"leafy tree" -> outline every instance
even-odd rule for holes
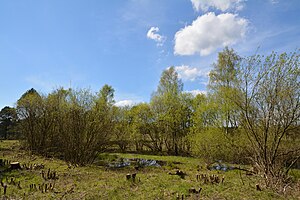
[[[139,151],[143,149],[143,145],[147,147],[153,151],[161,151],[160,146],[160,141],[156,136],[155,126],[154,119],[154,115],[148,103],[142,103],[137,105],[136,105],[131,108],[131,115],[133,120],[132,127],[132,141],[134,141],[136,147],[136,151]]]
[[[18,101],[17,103],[17,107],[16,109],[18,117],[20,120],[20,131],[23,135],[25,139],[30,150],[39,150],[42,145],[43,144],[42,139],[44,133],[39,129],[40,120],[42,115],[43,115],[43,98],[36,90],[32,88],[24,93]]]
[[[81,89],[82,90],[70,90],[68,96],[68,101],[66,107],[65,114],[62,116],[64,124],[63,125],[64,128],[62,134],[61,134],[64,141],[63,146],[65,159],[70,162],[80,164],[85,164],[90,162],[94,155],[91,154],[95,151],[90,151],[91,149],[87,147],[90,145],[88,135],[89,135],[88,131],[89,119],[88,115],[92,106],[93,96],[89,90],[85,90]]]
[[[121,150],[121,151],[125,151],[129,146],[131,142],[130,143],[132,128],[131,129],[133,120],[130,114],[130,108],[128,107],[114,107],[114,128],[113,132],[115,137],[114,138],[115,143],[118,145]]]
[[[217,103],[210,98],[211,97],[204,94],[198,94],[193,100],[192,104],[193,108],[192,118],[193,122],[193,130],[197,132],[200,132],[216,125],[216,121],[217,121],[219,107]]]
[[[238,126],[238,119],[239,115],[238,108],[232,103],[231,99],[234,94],[238,93],[237,86],[239,83],[238,77],[239,69],[239,64],[241,59],[233,49],[226,47],[223,51],[218,54],[218,58],[217,63],[213,64],[213,70],[209,73],[210,78],[209,85],[210,93],[213,94],[211,97],[213,101],[218,104],[219,108],[219,119],[220,123],[219,126],[225,128],[225,132],[228,133],[231,128]]]
[[[7,139],[8,134],[12,132],[14,127],[15,127],[17,119],[17,116],[15,108],[12,108],[8,106],[5,106],[0,112],[0,129],[4,139]]]
[[[157,131],[156,138],[163,141],[165,146],[168,151],[178,155],[179,153],[183,153],[185,147],[184,138],[187,135],[189,126],[189,120],[188,116],[189,108],[185,105],[183,92],[183,85],[177,74],[174,67],[171,67],[164,71],[163,72],[157,90],[152,97],[151,102],[151,106],[153,110]]]
[[[30,150],[46,155],[63,156],[64,159],[72,163],[83,164],[91,163],[95,158],[98,152],[103,150],[109,141],[110,135],[113,129],[113,119],[112,114],[113,102],[113,89],[106,84],[97,95],[92,94],[90,90],[85,89],[79,90],[66,89],[61,88],[54,91],[47,96],[41,96],[33,89],[26,92],[18,101],[17,108],[17,112],[20,119],[20,131],[23,133],[25,141]]]
[[[65,131],[67,131],[65,128],[66,114],[67,116],[69,102],[69,98],[71,91],[71,89],[58,88],[49,94],[45,100],[46,109],[47,113],[47,117],[43,120],[48,121],[49,126],[47,127],[48,135],[47,141],[45,145],[45,148],[48,153],[51,152],[59,152],[59,155],[63,155],[65,150],[61,149],[64,145],[63,143],[66,141],[64,137]]]
[[[102,88],[98,94],[97,106],[101,106],[100,107],[110,109],[113,105],[115,103],[114,98],[114,89],[110,86],[106,84],[102,87]]]
[[[112,114],[114,90],[111,86],[105,85],[100,91],[96,97],[88,90],[71,91],[69,99],[67,106],[67,111],[64,120],[64,132],[63,134],[66,142],[64,147],[65,151],[65,156],[67,160],[74,163],[83,164],[91,163],[96,157],[97,153],[104,150],[110,138],[110,135],[113,131],[113,118]]]
[[[106,149],[107,145],[111,138],[111,135],[113,131],[114,127],[114,102],[115,104],[114,95],[114,91],[113,87],[108,85],[104,85],[98,94],[94,101],[94,106],[92,107],[91,120],[93,125],[90,129],[97,131],[93,134],[96,136],[96,144],[95,148],[98,148],[98,151],[102,151],[102,150]]]

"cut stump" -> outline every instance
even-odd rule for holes
[[[10,167],[12,170],[17,169],[21,169],[20,163],[18,162],[11,162],[10,165]]]

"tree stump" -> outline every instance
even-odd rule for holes
[[[189,193],[196,193],[197,192],[195,188],[193,187],[189,189]]]
[[[127,174],[126,177],[127,181],[128,180],[131,178],[131,174]]]
[[[7,185],[5,183],[3,187],[4,187],[4,195],[6,195],[7,187]]]
[[[133,182],[135,182],[136,174],[137,173],[134,173],[131,175]]]
[[[258,191],[262,191],[262,190],[259,185],[260,184],[256,184],[256,190]]]
[[[11,162],[10,165],[10,167],[12,170],[17,169],[21,169],[20,163],[18,162]]]

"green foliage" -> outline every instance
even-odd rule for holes
[[[232,49],[226,48],[218,54],[218,59],[210,73],[208,93],[194,96],[183,91],[183,84],[173,66],[163,71],[156,91],[152,95],[150,103],[143,103],[130,107],[116,107],[114,99],[114,89],[106,84],[98,93],[94,94],[88,89],[77,90],[60,88],[47,95],[42,95],[33,89],[29,90],[18,100],[16,110],[19,122],[19,131],[24,135],[24,144],[33,152],[48,156],[57,156],[69,162],[85,165],[93,162],[99,152],[110,150],[145,152],[153,154],[186,155],[195,155],[204,159],[207,163],[219,160],[242,164],[251,162],[266,179],[267,185],[275,185],[284,188],[289,180],[289,171],[294,166],[299,165],[300,155],[299,143],[300,139],[299,133],[300,115],[299,50],[291,54],[279,54],[273,53],[266,57],[258,55],[247,58],[242,58]],[[4,117],[0,117],[1,125],[3,128],[3,119],[7,118],[5,112],[11,109],[4,109]],[[118,194],[118,191],[110,191],[111,194]]]
[[[44,97],[40,96],[40,94],[33,89],[30,89],[22,95],[22,97],[18,100],[17,105],[17,109],[16,107],[17,114],[20,120],[20,131],[24,137],[27,141],[27,144],[30,149],[31,150],[35,150],[40,148],[43,147],[43,141],[44,143],[43,137],[45,133],[43,131],[40,126],[43,123],[42,118],[46,113],[43,111],[45,111],[44,107],[43,100]]]
[[[187,95],[182,92],[183,88],[183,85],[178,77],[178,75],[174,68],[175,67],[170,67],[162,73],[159,85],[156,92],[152,97],[150,106],[153,110],[156,127],[159,132],[155,136],[155,143],[159,142],[159,149],[163,150],[162,149],[164,144],[168,152],[176,154],[183,153],[189,148],[185,138],[189,132],[190,122],[190,114],[191,112],[190,107]]]
[[[295,138],[288,136],[293,133],[295,128],[299,126],[300,112],[300,84],[299,79],[300,75],[299,64],[299,50],[290,54],[285,53],[281,54],[273,53],[266,57],[257,55],[249,58],[242,63],[240,77],[241,83],[239,88],[242,93],[241,98],[233,98],[233,102],[240,108],[241,126],[246,134],[249,142],[249,148],[251,148],[253,160],[259,168],[260,171],[266,178],[267,185],[274,187],[279,185],[277,180],[285,181],[287,173],[295,162],[300,159],[300,152],[299,145],[294,142]]]
[[[213,68],[210,73],[209,87],[209,91],[212,95],[212,99],[214,103],[218,104],[218,120],[219,124],[216,126],[224,127],[224,131],[227,135],[230,127],[237,127],[239,123],[238,120],[239,116],[239,112],[238,108],[232,101],[232,97],[237,97],[240,93],[237,87],[240,83],[238,78],[241,58],[233,49],[226,47],[223,51],[218,54],[218,61],[213,66]]]
[[[137,151],[142,151],[144,148],[149,149],[149,147],[152,151],[156,151],[159,150],[158,145],[155,144],[157,143],[150,143],[156,140],[151,140],[151,138],[155,138],[155,133],[154,114],[151,109],[149,104],[145,103],[141,103],[131,108],[130,112],[132,119],[131,128],[132,126],[131,132],[132,130],[131,139],[133,142],[134,140],[136,152]]]
[[[32,90],[27,92],[18,100],[17,111],[19,117],[21,121],[20,125],[20,130],[23,134],[27,145],[32,151],[46,155],[62,156],[64,159],[73,163],[84,164],[92,162],[95,159],[97,152],[103,150],[109,139],[109,135],[112,130],[112,119],[113,89],[109,86],[105,85],[101,91],[99,96],[94,95],[88,90],[66,90],[62,88],[55,91],[47,96],[43,97]]]
[[[193,100],[192,105],[193,103],[193,112],[192,114],[193,126],[192,128],[193,132],[199,132],[208,128],[218,125],[218,121],[217,123],[218,117],[219,106],[216,102],[215,103],[211,97],[212,96],[207,96],[203,94],[201,94],[196,96]]]
[[[161,77],[156,93],[156,95],[169,95],[175,98],[177,96],[182,92],[183,88],[183,84],[179,78],[177,72],[176,72],[174,67],[170,67],[162,73]]]
[[[113,118],[114,126],[113,132],[114,136],[113,139],[114,143],[118,145],[120,149],[120,150],[124,151],[129,147],[131,139],[132,129],[132,116],[130,115],[130,111],[129,107],[114,107],[114,120]]]
[[[201,159],[176,156],[150,156],[135,154],[101,154],[100,157],[108,161],[112,160],[116,157],[121,158],[139,158],[157,160],[163,161],[171,164],[160,167],[146,167],[137,171],[131,166],[118,169],[111,169],[106,167],[91,165],[82,167],[82,166],[69,165],[65,162],[57,159],[50,159],[43,157],[29,154],[19,149],[18,142],[14,141],[5,141],[0,143],[0,149],[8,149],[1,151],[6,155],[1,159],[18,160],[21,164],[32,164],[39,163],[44,164],[45,169],[25,170],[15,170],[10,172],[0,173],[3,175],[2,180],[6,185],[10,180],[10,178],[14,178],[16,182],[20,181],[21,189],[16,185],[12,184],[8,184],[7,193],[4,198],[2,186],[0,197],[7,199],[85,199],[176,199],[178,195],[188,199],[268,199],[298,199],[300,194],[296,187],[290,185],[287,189],[285,194],[280,194],[268,189],[262,184],[260,175],[246,176],[245,172],[234,170],[226,172],[218,171],[210,171],[205,168],[205,164]],[[204,183],[196,180],[196,174],[216,175],[220,177],[225,177],[224,182],[219,184]],[[50,180],[44,180],[41,175],[42,170],[46,171],[50,169],[57,172],[58,179],[54,181]],[[54,189],[42,192],[38,189],[39,185],[53,183],[55,182]],[[168,175],[175,169],[180,169],[188,175],[183,179],[176,175]],[[189,193],[189,189],[193,187],[194,189],[202,188],[200,195]],[[124,177],[128,174],[137,173],[135,182]],[[257,191],[254,186],[257,184],[261,185],[262,191]],[[38,190],[30,189],[30,184],[36,184]],[[7,183],[6,176],[9,180]],[[172,165],[172,168],[168,167]],[[242,167],[247,168],[247,166]]]
[[[199,157],[203,158],[207,163],[210,163],[218,160],[229,161],[233,161],[236,154],[233,150],[229,140],[225,136],[223,132],[216,128],[210,128],[197,133],[195,133],[191,136],[191,140],[193,143],[193,153]]]
[[[0,115],[0,135],[5,139],[7,139],[9,135],[10,136],[14,134],[15,130],[14,130],[17,124],[17,116],[15,108],[12,108],[8,106],[7,106],[2,109],[1,108]]]

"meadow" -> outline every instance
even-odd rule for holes
[[[4,194],[4,187],[0,187],[1,189],[0,194],[2,199],[300,199],[300,182],[299,184],[300,170],[291,170],[291,176],[294,180],[293,185],[286,188],[285,194],[279,194],[269,189],[264,188],[263,180],[260,176],[250,173],[251,169],[249,166],[239,166],[226,163],[212,164],[210,167],[199,158],[172,156],[159,156],[122,153],[104,153],[99,155],[93,164],[85,166],[73,165],[57,158],[48,158],[34,155],[27,151],[23,150],[19,142],[15,140],[4,140],[0,142],[0,159],[2,159],[1,174],[2,185],[6,185],[6,194]],[[22,169],[10,170],[10,162],[19,162]]]

